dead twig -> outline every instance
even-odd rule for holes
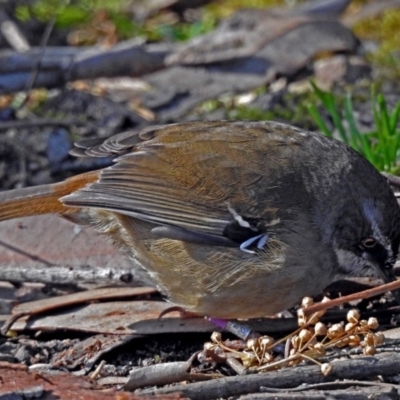
[[[333,369],[332,373],[326,377],[321,374],[318,366],[304,366],[259,374],[230,377],[204,382],[198,382],[184,385],[180,385],[159,389],[144,390],[138,393],[143,394],[167,394],[176,392],[180,392],[185,396],[193,400],[215,399],[254,393],[259,393],[261,387],[282,388],[293,388],[305,384],[315,384],[325,382],[333,382],[338,379],[364,379],[378,375],[391,375],[400,368],[400,354],[394,353],[383,353],[373,357],[362,357],[346,360],[339,360],[332,363]]]
[[[309,307],[303,308],[305,315],[309,315],[316,312],[344,304],[352,301],[365,299],[382,294],[386,293],[386,292],[400,289],[400,280],[381,285],[377,287],[356,293],[335,299],[317,303]]]

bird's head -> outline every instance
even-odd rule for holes
[[[339,270],[339,274],[350,276],[378,276],[387,283],[396,279],[393,272],[393,266],[397,258],[400,244],[400,210],[396,200],[388,187],[385,192],[381,192],[378,196],[354,196],[353,199],[343,211],[342,215],[337,216],[336,226],[333,236],[333,248],[337,258]]]

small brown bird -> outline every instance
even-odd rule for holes
[[[79,175],[63,182],[0,193],[0,220],[39,214],[58,213],[80,223],[90,223],[99,231],[106,234],[142,268],[145,278],[150,279],[174,303],[189,311],[220,318],[245,318],[258,317],[284,310],[294,305],[304,296],[317,294],[333,281],[346,276],[378,275],[386,281],[395,279],[392,268],[397,256],[400,242],[400,213],[398,204],[384,177],[364,158],[341,142],[283,124],[271,122],[233,122],[222,121],[185,123],[147,128],[139,132],[125,132],[104,140],[88,140],[76,144],[72,155],[95,157],[116,156],[114,166]]]

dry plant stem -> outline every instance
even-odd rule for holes
[[[303,329],[308,325],[297,328],[294,332],[293,332],[283,338],[278,340],[272,344],[272,345],[265,349],[268,351],[272,349],[278,345],[286,341],[291,339],[292,337],[296,335]]]
[[[104,361],[103,359],[95,370],[90,376],[91,379],[97,379],[99,376],[101,371],[106,363],[105,359]]]
[[[312,362],[316,364],[317,365],[321,366],[322,364],[315,359],[304,354],[298,354],[299,357]]]
[[[286,364],[291,361],[298,359],[300,355],[297,353],[293,355],[275,362],[264,365],[257,368],[256,371],[263,371],[271,369],[276,369],[276,368]]]
[[[303,358],[313,362],[319,365],[322,365],[314,359],[303,354],[301,352],[305,350],[311,341],[316,335],[314,334],[311,339],[310,339],[300,347],[298,351],[293,355],[285,358],[274,363],[272,363],[262,366],[257,369],[257,371],[261,371],[267,369],[276,367],[289,362],[298,358]],[[301,329],[299,329],[287,337],[287,338],[292,337],[297,334],[300,330],[304,328],[303,326]],[[281,342],[282,340],[278,341]]]
[[[365,355],[374,355],[376,351],[376,345],[382,343],[379,337],[374,334],[371,329],[375,329],[379,326],[376,318],[371,318],[367,320],[360,320],[360,313],[356,310],[350,310],[347,314],[348,325],[335,324],[329,329],[318,320],[325,313],[321,311],[312,314],[309,318],[305,318],[303,309],[298,314],[300,327],[294,332],[272,345],[268,345],[270,338],[265,337],[265,342],[262,337],[248,340],[246,344],[247,349],[240,352],[225,345],[221,340],[220,334],[213,334],[212,339],[219,349],[227,351],[231,354],[232,367],[239,375],[248,370],[255,371],[269,371],[296,365],[303,361],[310,361],[320,367],[322,375],[326,376],[332,373],[332,365],[328,363],[322,363],[316,360],[326,354],[326,349],[338,346],[361,346]],[[286,339],[286,345],[284,358],[278,360],[270,354],[266,357],[267,351]],[[294,344],[292,350],[294,354],[290,355],[290,344]],[[325,337],[318,343],[317,335]],[[310,301],[303,300],[302,304],[310,304]],[[237,354],[242,361],[242,365],[236,358]],[[254,366],[254,362],[258,362],[258,366]],[[325,300],[322,304],[328,304]],[[273,363],[269,361],[276,359]]]
[[[56,16],[54,14],[50,21],[48,22],[40,44],[40,53],[37,59],[28,81],[26,87],[24,91],[25,93],[23,102],[19,105],[18,109],[22,109],[26,104],[30,97],[31,91],[36,81],[41,68],[42,62],[48,41],[55,24],[56,20]]]
[[[355,334],[365,334],[369,332],[365,330],[355,331],[353,330],[349,332],[344,332],[343,334],[336,338],[332,339],[331,340],[329,343],[325,344],[324,345],[326,349],[329,348],[335,347],[337,343]],[[323,342],[325,339],[324,337],[324,339]]]
[[[305,342],[307,343],[301,344],[303,345],[299,348],[298,353],[300,353],[307,349],[308,346],[311,342],[317,335],[314,333],[308,341]]]
[[[290,351],[291,343],[289,339],[287,339],[285,345],[284,357],[286,358],[289,357],[290,353]]]
[[[253,347],[252,345],[251,349],[253,352],[259,364],[261,364],[262,360],[262,356],[261,358],[257,351],[254,345]]]
[[[223,342],[220,342],[216,345],[222,349],[227,351],[233,354],[240,356],[243,354],[241,351],[236,350],[224,345]]]
[[[274,368],[279,367],[283,364],[286,364],[291,361],[298,359],[298,358],[302,358],[312,362],[318,365],[322,364],[310,357],[300,353],[301,350],[300,350],[293,355],[278,361],[261,366],[257,368],[257,371],[263,371],[271,369],[276,369]]]
[[[400,289],[400,280],[396,280],[398,281],[388,283],[377,287],[346,296],[324,302],[317,303],[313,305],[303,309],[305,315],[309,315],[316,312],[338,306],[351,301],[366,299],[371,297],[385,293],[389,291]]]
[[[301,327],[300,327],[293,332],[283,338],[278,340],[271,345],[267,347],[263,348],[263,356],[264,356],[266,352],[271,350],[278,345],[286,341],[291,339],[294,335],[298,334],[304,327],[305,326]],[[216,344],[222,349],[238,355],[239,356],[243,353],[241,352],[231,348],[223,344],[225,343],[221,341]]]
[[[336,338],[332,339],[327,343],[324,343],[326,338],[330,339],[326,336],[321,343],[323,344],[326,349],[328,348],[335,347],[337,343],[338,343],[344,339],[345,339],[351,336],[352,335],[354,335],[354,332],[344,332],[343,334]]]

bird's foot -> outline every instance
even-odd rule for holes
[[[180,318],[184,319],[195,318],[202,318],[205,316],[192,312],[188,311],[183,308],[179,306],[171,306],[161,312],[158,318],[160,319],[166,315],[172,312],[178,312],[180,316]]]

